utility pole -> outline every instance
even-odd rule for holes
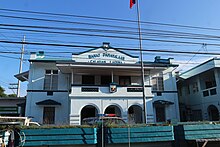
[[[15,94],[14,89],[18,90],[17,89],[17,83],[10,83],[9,85],[11,86],[7,87],[12,90],[13,94]]]
[[[22,45],[21,51],[20,62],[19,70],[19,74],[22,73],[22,66],[23,62],[24,50],[25,40],[25,36],[23,36]],[[20,80],[18,80],[17,89],[17,97],[20,97]]]
[[[143,97],[143,123],[147,124],[145,123],[147,123],[146,116],[147,116],[146,113],[146,103],[145,88],[145,83],[144,68],[143,59],[142,46],[142,42],[141,31],[140,16],[139,5],[139,1],[137,0],[137,9],[138,21],[138,25],[139,41],[140,54],[141,66],[141,73],[142,81]]]

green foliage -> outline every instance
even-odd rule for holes
[[[94,128],[94,126],[84,125],[44,125],[40,126],[20,126],[21,129],[58,129],[73,128]]]
[[[4,88],[0,86],[0,97],[17,97],[17,95],[15,94],[10,94],[8,95],[4,93],[5,91],[5,89]]]
[[[5,91],[5,89],[0,86],[0,97],[6,97],[8,96],[4,93]]]
[[[17,97],[17,95],[15,94],[9,94],[8,97]]]

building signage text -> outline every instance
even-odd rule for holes
[[[89,62],[98,63],[113,63],[117,64],[124,63],[125,59],[125,58],[126,57],[122,56],[116,54],[104,53],[97,53],[99,54],[94,54],[88,55],[88,58],[92,60],[89,60]],[[116,60],[106,60],[102,58],[107,58],[118,59]]]

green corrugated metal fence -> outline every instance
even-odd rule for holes
[[[21,133],[23,142],[20,143],[24,145],[25,146],[35,146],[54,145],[65,145],[84,144],[95,144],[97,143],[96,134],[96,128],[63,128],[61,129],[29,129],[21,130]]]
[[[101,141],[102,137],[98,134],[97,133],[97,129],[95,128],[71,128],[53,129],[47,128],[49,129],[27,129],[21,130],[22,140],[21,144],[25,146],[33,146],[56,145],[61,145],[90,144],[95,144],[99,143],[96,141]],[[104,128],[105,132],[101,133],[102,129],[101,127],[98,131],[98,133],[106,135],[102,138],[105,138],[105,143],[111,144],[114,143],[126,143],[130,142],[133,143],[146,142],[169,141],[173,141],[174,139],[173,128],[172,126],[148,126],[150,127],[132,128]]]
[[[174,139],[173,126],[146,126],[148,127],[134,128],[109,128],[107,133],[107,137],[108,143],[125,143],[132,142],[130,143],[147,142],[155,142],[160,141],[158,142],[165,141],[173,141]]]
[[[220,124],[199,124],[201,125],[197,124],[199,125],[184,125],[184,131],[185,139],[188,140],[205,139],[219,139],[220,137]]]

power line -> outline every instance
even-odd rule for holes
[[[12,16],[13,15],[0,15],[0,17],[14,18],[19,19],[34,20],[41,21],[54,22],[65,23],[74,24],[87,25],[106,27],[118,28],[131,29],[136,29],[138,28],[123,26],[107,25],[105,24],[89,23],[82,22],[70,21],[59,20],[51,19],[44,19],[40,18],[28,17]],[[165,32],[169,33],[167,32],[174,33],[179,33],[181,32],[167,31],[161,30],[157,30],[157,31],[161,31]],[[183,34],[188,35],[192,35],[192,33],[183,33],[182,31]],[[151,28],[151,31],[156,31],[156,30],[153,30]],[[194,34],[197,35],[202,35],[200,34]],[[218,38],[220,37],[218,36],[217,36]],[[92,30],[91,28],[90,31]],[[143,30],[145,30],[144,28]],[[150,30],[149,28],[148,30]],[[168,35],[167,33],[166,35]]]
[[[173,34],[151,33],[152,37],[154,34],[157,38],[159,36],[168,37],[184,38],[181,36],[188,35],[204,35],[202,34],[185,33],[182,32],[180,33],[183,33],[184,34]],[[178,41],[172,40],[168,40],[152,39],[145,39],[147,40],[154,41],[158,41],[168,43],[179,43],[183,44],[182,43],[198,45],[202,45],[205,43],[194,42]],[[108,37],[115,38],[113,37],[117,38],[130,39],[137,39],[133,37],[127,37],[127,38],[123,36],[118,36],[102,35],[92,34],[93,35],[96,35],[98,37]],[[91,34],[84,34],[76,33],[74,35],[90,36],[92,35]],[[219,36],[215,36],[205,35],[209,40],[212,36],[213,37],[219,38]],[[39,32],[41,31],[42,33],[42,30],[26,30],[28,29],[22,31],[32,31]],[[179,33],[181,32],[178,32],[168,31],[158,30],[156,31],[169,32],[175,33]],[[219,44],[210,44],[212,43],[208,44],[207,42],[207,45],[219,46]],[[50,32],[51,33],[55,33],[62,34],[62,32]],[[206,38],[194,38],[197,39],[208,39]],[[187,39],[195,39],[193,38],[187,37]],[[84,31],[89,31],[88,29],[84,29]],[[53,29],[58,29],[55,27],[53,27]],[[95,31],[101,31],[99,30],[92,30]],[[127,31],[126,32],[127,33],[132,33]],[[120,32],[125,32],[124,30]],[[200,37],[202,36],[198,36],[196,37]],[[8,28],[3,28],[6,29]],[[114,30],[109,30],[112,31]],[[47,31],[48,32],[49,34],[49,31]],[[171,36],[174,35],[176,36]],[[27,27],[26,25],[25,27]],[[10,27],[9,29],[11,29]],[[78,27],[77,29],[79,29]],[[82,31],[81,29],[80,31]],[[153,31],[152,29],[151,31]],[[118,33],[117,31],[116,33]],[[91,32],[91,29],[90,30]]]
[[[51,49],[48,50],[50,51],[45,51],[45,54],[49,54],[46,56],[57,57],[71,58],[71,56],[67,56],[61,55],[59,54],[71,54],[74,52],[66,51],[51,51]],[[0,54],[19,54],[22,52],[10,52],[0,51]],[[144,53],[144,55],[149,55],[149,54],[153,55],[157,55],[157,53],[155,52],[146,52],[148,53]],[[176,58],[177,54],[173,53],[176,55],[173,55],[169,53],[163,53],[163,55],[171,56],[175,56]],[[29,50],[28,53],[26,50],[25,55],[30,55],[30,52],[34,52],[33,50]],[[201,54],[199,55],[202,56],[209,56],[211,55]],[[53,54],[58,54],[57,56],[55,55],[50,55]],[[100,52],[95,52],[94,50],[94,53],[98,53]],[[186,54],[182,55],[182,56],[186,56],[184,55]],[[83,58],[81,59],[85,59],[87,58]],[[180,53],[179,57],[181,55]],[[133,51],[136,52],[138,51]],[[197,53],[196,51],[195,53]]]
[[[0,57],[12,59],[20,60],[20,58],[8,56],[6,55],[0,55]],[[27,60],[26,58],[25,60]]]
[[[202,34],[189,33],[183,32],[168,31],[162,30],[148,29],[144,29],[142,30],[151,31],[162,32],[167,33],[163,35],[178,35],[176,34],[166,34],[169,33],[181,33],[181,35],[202,35],[206,37],[213,37],[220,38],[219,36],[208,35]],[[78,22],[68,21],[68,23],[82,24],[85,25],[90,25],[106,27],[123,28],[130,29],[134,29],[134,30],[138,28],[130,27],[121,26],[109,25],[99,24]],[[22,17],[14,16],[0,15],[0,16],[5,17],[9,17],[22,19],[26,19],[37,20],[46,21],[65,22],[67,23],[66,21],[56,20],[44,19],[29,17]],[[70,30],[82,30],[82,28],[65,28],[51,27],[35,26],[25,26],[26,27],[34,27],[51,29],[55,29]],[[1,25],[8,26],[12,26],[25,27],[20,25],[14,25],[2,24]],[[124,33],[124,32],[117,30],[106,30],[104,31],[108,31],[110,32],[115,31]],[[97,31],[97,29],[96,30],[92,29],[83,29],[89,31],[87,30]],[[138,33],[136,32],[128,32],[131,33]],[[102,31],[103,29],[99,30],[98,31]],[[128,33],[127,31],[126,33]]]
[[[218,36],[209,35],[199,34],[187,33],[170,31],[158,30],[148,30],[151,31],[156,31],[167,32],[166,34],[158,33],[151,33],[150,35],[152,36],[159,37],[157,36],[164,37],[173,37],[177,38],[194,39],[202,39],[215,40],[219,39],[220,37]],[[94,34],[76,33],[60,32],[56,32],[37,30],[19,29],[13,28],[13,29],[13,30],[17,30],[33,32],[50,33],[64,34],[86,36],[107,37],[113,38],[132,39],[136,39],[138,38],[132,37],[121,36],[103,35]],[[204,44],[204,43],[184,41],[170,40],[152,39],[148,38],[150,39],[142,39],[144,40],[155,41],[159,42],[172,43],[187,44],[200,45]],[[116,33],[127,33],[131,34],[132,33],[127,31],[109,30],[104,30],[106,31],[110,31],[107,33],[114,33],[111,31],[116,31]],[[13,16],[9,16],[11,17],[29,19],[34,19],[41,20],[41,19],[35,18],[28,18]],[[186,35],[197,35],[197,36],[198,37],[182,37]],[[219,46],[219,44],[211,43],[205,43],[208,45]],[[95,25],[104,26],[100,24],[82,23],[83,24]],[[182,34],[167,34],[168,32],[173,33],[184,33]],[[203,36],[198,36],[198,35],[205,35],[202,37],[208,37],[206,38],[200,38]],[[52,27],[52,29],[59,29],[56,27]],[[83,30],[85,31],[91,31],[91,30],[85,29]],[[9,29],[11,30],[12,28],[2,28],[3,29]],[[97,30],[92,30],[93,31],[101,31],[96,29]],[[111,26],[113,25],[104,25],[105,26]],[[131,28],[132,27],[125,27],[128,28],[132,29]],[[115,27],[121,27],[119,26],[113,26]],[[213,37],[217,39],[212,39]],[[41,26],[36,26],[39,27],[43,27]],[[78,29],[80,28],[76,28],[74,29]],[[46,19],[43,19],[44,20],[46,21]],[[132,28],[133,29],[135,29],[136,28]],[[81,31],[83,31],[82,30],[78,30]],[[55,20],[58,21],[60,20]],[[79,23],[81,22],[76,22]],[[26,27],[28,26],[23,26]],[[49,19],[48,21],[50,21]],[[19,27],[21,27],[20,25]],[[29,27],[31,27],[30,25]],[[135,33],[134,31],[133,33]],[[149,33],[147,34],[149,35]]]
[[[214,40],[218,40],[219,42],[220,36],[209,35],[203,34],[188,33],[180,32],[168,31],[160,30],[146,29],[144,30],[160,32],[166,32],[164,33],[156,33],[146,32],[142,32],[143,35],[154,36],[171,37],[179,38],[192,39],[199,39]],[[62,30],[79,31],[94,32],[111,33],[127,34],[132,35],[136,35],[139,33],[132,31],[126,31],[118,30],[94,29],[77,28],[57,27],[40,26],[28,25],[23,25],[5,24],[0,24],[0,26],[18,27],[25,28],[32,28],[45,29]],[[194,37],[191,37],[192,36]]]
[[[199,49],[187,62],[182,65],[186,65],[189,64],[191,60],[195,57],[204,46],[203,46],[200,48]],[[177,69],[179,67],[177,67],[173,69],[173,71]],[[179,70],[181,70],[180,68]]]
[[[87,25],[94,26],[109,27],[114,27],[112,28],[116,27],[119,28],[117,27],[129,29],[135,29],[131,27],[120,26],[116,26],[103,24],[87,23],[83,22],[69,21],[60,20],[50,19],[37,18],[31,17],[22,17],[18,16],[6,15],[0,15],[0,17],[12,18],[17,19],[32,20],[39,21],[52,22],[61,23],[74,24]]]
[[[63,47],[80,48],[89,48],[91,49],[100,48],[100,46],[91,46],[81,45],[65,44],[49,43],[33,42],[26,42],[24,43],[20,41],[14,41],[0,40],[1,43],[18,44],[27,44],[31,45],[46,46],[54,46]],[[157,52],[166,53],[183,54],[195,54],[212,55],[220,55],[220,53],[208,52],[209,53],[205,52],[200,52],[184,51],[180,51],[168,50],[164,50],[148,49],[143,49],[143,51],[148,52]],[[114,48],[112,49],[118,50],[122,50],[126,51],[124,50],[131,51],[139,51],[139,49],[135,48],[129,48],[131,49],[123,48]],[[219,46],[220,46],[220,44],[215,44]]]
[[[49,51],[44,53],[49,53],[49,55],[46,56],[57,57],[62,58],[60,57],[70,58],[71,60],[71,57],[69,56],[62,56],[58,55],[60,56],[54,56],[50,54],[57,54],[68,53],[73,53],[71,52],[53,52]],[[13,59],[17,59],[17,60],[21,58],[19,58],[8,56],[0,55],[0,57],[3,57]],[[175,61],[175,63],[182,64],[186,64],[186,62],[181,62]],[[11,53],[14,54],[14,52],[0,52],[0,53],[11,54]],[[195,63],[187,62],[187,64],[199,64],[201,63],[196,63],[195,61]],[[16,52],[15,54],[20,54],[20,52]],[[29,59],[25,59],[26,61]],[[193,53],[198,53],[196,52],[195,52]],[[205,55],[207,56],[208,55],[204,54]],[[84,59],[83,57],[82,59]],[[152,55],[152,52],[151,53]],[[169,55],[170,57],[170,54]]]
[[[0,51],[0,54],[21,54],[21,52],[20,52],[16,51],[18,52],[14,51]]]
[[[43,42],[41,41],[45,42],[43,41],[49,42],[64,43],[70,43],[79,44],[94,45],[99,45],[100,43],[87,42],[77,41],[63,41],[51,39],[39,39],[35,37],[28,37],[29,41],[33,40],[36,41]],[[189,46],[187,47],[192,46],[193,46],[195,45],[185,44],[186,45],[182,44],[165,44],[167,43],[161,44],[153,44],[145,43],[142,45],[147,46],[169,46],[176,47]],[[122,46],[130,48],[131,47],[136,47],[136,44],[132,43],[112,43],[117,46],[121,46],[122,48]],[[17,39],[21,37],[8,36],[11,38],[15,38]],[[10,45],[3,45],[6,47],[13,47]],[[40,50],[37,48],[33,48],[33,47],[30,49],[35,49]],[[45,36],[41,36],[44,37],[48,35],[43,35]],[[45,48],[44,50],[46,50]]]
[[[108,35],[96,34],[79,33],[64,32],[50,31],[37,30],[29,29],[7,28],[0,28],[1,29],[8,29],[13,30],[28,31],[41,33],[45,33],[60,34],[72,35],[85,36],[96,37],[113,38],[127,39],[131,40],[135,40],[139,39],[135,37],[119,36]],[[141,40],[146,40],[150,41],[161,42],[173,43],[186,44],[201,45],[205,44],[204,43],[198,42],[183,41],[171,40],[154,39],[147,38],[149,39],[144,38]],[[205,43],[207,45],[214,46],[220,46],[220,44],[212,43]]]
[[[209,39],[211,38],[220,39],[220,36],[216,36],[212,35],[202,34],[188,33],[184,32],[168,31],[161,30],[149,29],[141,29],[146,31],[142,33],[144,35],[153,36],[170,37],[182,38],[193,39]],[[53,29],[62,30],[69,30],[82,31],[95,32],[112,33],[116,33],[129,34],[136,35],[137,33],[138,32],[115,30],[110,30],[98,29],[94,29],[76,28],[66,28],[54,27],[36,26],[18,25],[4,24],[0,24],[3,26],[19,27],[26,28],[24,27],[33,28]],[[158,33],[151,33],[153,32],[160,32]],[[145,32],[147,31],[151,31],[149,32]],[[205,38],[203,37],[207,37],[208,38]],[[159,33],[162,32],[164,33]],[[200,38],[198,38],[199,36]],[[50,36],[51,38],[51,35]],[[192,38],[193,37],[195,38]]]
[[[128,22],[137,23],[137,21],[133,20],[123,19],[115,18],[101,17],[93,16],[77,15],[70,14],[58,13],[43,12],[35,11],[20,10],[16,9],[8,9],[0,8],[1,11],[16,12],[28,13],[33,14],[49,15],[56,16],[63,16],[83,18],[93,19],[102,20],[107,20],[123,22]],[[220,29],[216,28],[206,27],[196,26],[188,25],[184,25],[168,23],[153,22],[149,21],[141,21],[141,23],[146,24],[156,25],[167,26],[176,27],[185,28],[198,29],[207,30],[220,31]]]
[[[154,34],[156,33],[152,34],[151,32],[151,35],[156,35],[158,38],[158,35],[162,36],[163,37],[174,37],[178,38],[193,39],[200,39],[213,40],[217,40],[215,39],[210,39],[211,36],[212,37],[214,37],[218,39],[220,38],[219,36],[208,35],[200,34],[186,33],[180,32],[182,33],[180,37],[180,34]],[[62,22],[66,22],[66,21],[56,20],[52,20],[36,18],[25,17],[11,16],[0,15],[0,16],[4,17],[8,17],[24,19],[29,19],[36,20],[49,21]],[[136,29],[136,28],[120,26],[105,25],[101,24],[84,23],[80,22],[70,22],[68,21],[70,23],[74,23],[88,25],[102,26],[109,27],[118,27],[130,29]],[[188,38],[183,36],[182,35],[204,35],[204,37],[209,37],[210,38],[208,38],[194,37],[189,38],[188,36]],[[132,34],[136,34],[136,32],[133,32],[117,31],[117,33],[129,33],[130,35]],[[181,33],[179,32],[169,31],[157,30],[153,30],[156,31],[170,32],[175,33]],[[104,30],[109,32],[111,33],[115,33],[114,30]],[[98,31],[96,30],[91,30],[93,29],[87,30],[89,29],[84,29],[85,32],[85,30],[90,31]],[[180,42],[175,42],[173,40],[172,43],[178,43]],[[4,29],[10,29],[8,28],[1,28]],[[75,28],[76,31],[79,28]],[[82,35],[78,33],[79,34],[74,34],[77,35]],[[171,36],[173,35],[177,35],[179,36]],[[27,30],[25,31],[29,31],[31,30]],[[69,33],[65,33],[63,34],[67,34]],[[149,33],[146,34],[150,35]],[[54,29],[56,28],[54,27],[53,27]],[[61,28],[64,29],[66,28]],[[82,27],[81,30],[82,32]],[[169,41],[170,42],[171,44],[171,41]],[[27,25],[26,27],[28,27]],[[31,27],[30,25],[29,27]],[[45,28],[44,26],[43,28]],[[57,27],[56,29],[58,29]],[[101,31],[100,29],[99,31]],[[152,29],[151,31],[153,31]],[[110,37],[112,37],[111,35]],[[152,39],[151,41],[153,41]],[[20,26],[21,28],[21,25]],[[48,27],[47,28],[48,30]],[[39,30],[38,31],[39,33]],[[154,40],[155,42],[155,39]]]

